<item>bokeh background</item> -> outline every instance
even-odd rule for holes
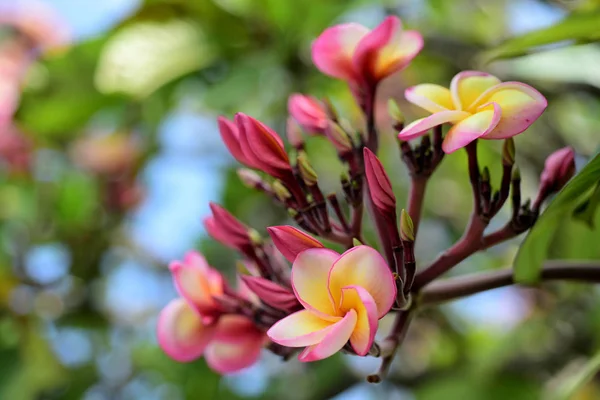
[[[201,360],[186,365],[173,362],[158,349],[154,329],[158,311],[176,294],[166,265],[194,248],[201,250],[215,267],[234,272],[237,257],[206,236],[201,219],[209,214],[208,201],[217,201],[264,234],[266,226],[288,222],[285,211],[277,209],[263,196],[243,187],[236,178],[235,163],[219,139],[215,117],[243,111],[284,132],[287,96],[295,91],[329,97],[343,115],[360,127],[363,121],[344,83],[322,76],[310,63],[310,42],[330,24],[353,21],[373,27],[388,14],[398,14],[409,28],[422,31],[427,45],[410,67],[385,81],[379,93],[378,123],[383,143],[381,152],[402,207],[408,181],[384,107],[389,96],[398,99],[409,121],[422,115],[401,99],[405,87],[425,81],[447,85],[454,74],[463,69],[484,69],[506,80],[520,80],[536,86],[551,102],[546,114],[517,140],[517,162],[522,172],[525,196],[534,196],[545,156],[568,143],[578,151],[581,165],[600,145],[600,47],[593,41],[599,38],[600,2],[593,0],[193,0],[0,0],[0,29],[0,399],[20,400],[39,399],[281,399],[534,399],[555,394],[555,388],[596,352],[600,344],[600,292],[589,285],[546,284],[543,290],[503,288],[423,312],[413,325],[385,384],[367,385],[363,377],[377,368],[378,360],[339,356],[306,366],[293,360],[285,364],[268,353],[258,365],[232,377],[218,377]],[[464,154],[448,156],[430,185],[417,251],[418,264],[423,265],[460,236],[471,207]],[[600,258],[599,240],[578,235],[585,227],[570,224],[555,241],[550,256]],[[314,137],[307,149],[326,191],[339,191],[339,162],[324,140]],[[510,266],[521,239],[517,239],[461,263],[452,274]],[[481,151],[481,162],[491,167],[493,184],[500,180],[500,142],[486,142]],[[600,399],[600,384],[592,381],[577,391],[575,399]],[[505,40],[553,26],[549,31],[502,45]],[[501,226],[510,212],[506,210],[491,227]]]

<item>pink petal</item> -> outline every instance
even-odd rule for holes
[[[370,196],[376,208],[386,215],[395,215],[396,207],[396,201],[389,178],[381,163],[374,153],[366,147],[363,150],[365,168],[365,172]]]
[[[288,100],[288,112],[304,129],[312,133],[322,133],[328,127],[328,117],[323,105],[323,104],[313,97],[299,94],[292,94]]]
[[[324,248],[323,244],[309,235],[292,226],[286,225],[288,226],[280,226],[268,227],[267,230],[273,241],[273,243],[287,260],[292,263],[294,262],[298,254],[305,250],[312,248]]]
[[[405,89],[405,98],[410,102],[432,113],[435,113],[443,111],[454,110],[454,106],[450,90],[439,85],[431,84],[421,84]]]
[[[498,104],[502,110],[502,117],[500,121],[493,131],[485,135],[485,139],[503,139],[514,136],[524,131],[536,120],[537,120],[547,107],[547,101],[544,96],[531,86],[518,82],[504,82],[488,90],[477,100],[476,104],[483,104],[484,107],[491,102]]]
[[[240,341],[244,341],[248,339],[254,339],[257,337],[261,337],[265,334],[255,326],[256,325],[248,318],[242,315],[228,314],[220,317],[216,326],[216,330],[214,334],[214,339],[224,343],[235,343]]]
[[[484,72],[476,71],[463,71],[458,74],[452,79],[450,89],[454,104],[456,110],[463,110],[473,112],[473,105],[480,95],[490,88],[502,82],[494,76]]]
[[[335,251],[323,248],[324,249],[309,249],[299,254],[293,264],[291,281],[295,295],[303,306],[312,311],[324,319],[337,317],[336,302],[335,304],[328,289],[328,278],[330,270],[339,256]]]
[[[317,315],[307,310],[302,310],[288,316],[274,324],[267,332],[267,336],[274,342],[287,347],[301,347],[313,345],[322,341],[331,331],[335,329],[338,322],[343,318],[337,317],[335,321],[328,321],[321,318]]]
[[[445,153],[451,153],[463,147],[480,137],[483,137],[491,132],[498,124],[502,115],[502,111],[496,103],[492,103],[487,109],[476,113],[454,125],[450,130],[444,139],[442,146]]]
[[[398,139],[406,141],[411,140],[427,134],[430,129],[445,123],[453,123],[468,117],[471,114],[461,111],[441,111],[435,113],[430,116],[414,121],[408,125],[398,134]]]
[[[223,279],[221,275],[210,267],[202,255],[195,252],[189,252],[185,258],[185,262],[175,261],[171,263],[169,267],[173,276],[174,283],[180,295],[186,299],[191,304],[193,304],[202,315],[210,319],[219,310],[213,299],[212,295],[221,295],[223,292]]]
[[[356,81],[357,77],[352,62],[352,57],[356,47],[359,42],[369,31],[366,27],[355,23],[348,23],[331,27],[325,30],[312,44],[312,58],[314,63],[319,70],[325,74],[336,78],[351,81]]]
[[[219,131],[222,139],[232,156],[239,162],[249,167],[256,168],[256,167],[245,155],[240,146],[239,130],[235,123],[219,115],[218,120]]]
[[[198,358],[202,355],[206,347],[213,338],[216,329],[214,325],[207,326],[203,324],[200,316],[195,310],[190,307],[184,299],[180,298],[171,301],[161,312],[158,319],[157,328],[157,337],[160,346],[167,355],[177,361],[182,362],[188,362]]]
[[[236,322],[236,319],[245,318],[240,316],[225,316],[224,318],[232,318],[231,322],[224,321],[223,325],[228,325],[224,328],[221,321],[219,321],[219,333],[225,329],[230,332],[226,335],[220,333],[215,338],[207,347],[205,351],[205,358],[209,367],[219,373],[224,374],[228,374],[236,372],[252,365],[258,361],[266,338],[264,334],[256,329],[249,331],[246,325],[242,322]]]
[[[320,360],[328,357],[334,354],[343,348],[350,338],[356,326],[357,320],[357,314],[355,310],[350,310],[344,317],[343,319],[335,323],[325,337],[319,343],[309,346],[299,354],[298,359],[303,362],[308,362]]]
[[[354,350],[358,355],[365,356],[369,351],[375,338],[378,325],[378,315],[377,306],[372,296],[363,288],[359,286],[349,286],[342,289],[342,293],[340,309],[344,312],[354,309],[357,313],[357,321],[356,326],[350,338],[350,342]]]
[[[372,248],[367,246],[356,246],[342,254],[335,262],[329,274],[329,287],[333,300],[336,304],[340,304],[342,293],[342,288],[350,286],[359,286],[366,290],[373,298],[377,306],[378,314],[379,319],[387,313],[394,303],[396,298],[396,285],[393,276],[389,267],[379,252]]]
[[[244,275],[240,277],[249,289],[257,295],[259,299],[270,306],[284,310],[294,309],[300,305],[294,293],[283,287],[273,282],[263,278]]]

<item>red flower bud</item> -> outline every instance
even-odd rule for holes
[[[284,179],[288,177],[292,174],[288,156],[285,150],[281,138],[273,130],[257,120],[242,113],[238,113],[235,117],[235,121],[239,130],[240,147],[247,160],[256,168],[264,171],[270,175],[277,178]]]
[[[328,124],[328,116],[325,108],[323,104],[313,97],[300,94],[292,94],[288,100],[288,112],[298,123],[301,127],[309,133],[318,134],[324,132]]]
[[[272,227],[268,227],[267,229],[273,241],[273,243],[277,248],[289,262],[293,263],[297,255],[303,251],[312,248],[321,248],[325,247],[322,243],[305,233],[291,226],[276,226]]]
[[[253,292],[266,304],[273,307],[284,310],[293,310],[300,307],[300,304],[292,291],[264,278],[245,275],[239,276],[249,289]]]
[[[394,215],[395,217],[396,207],[396,202],[390,181],[381,163],[374,153],[365,147],[363,151],[366,177],[370,195],[374,205],[380,212],[387,216]]]
[[[237,219],[222,207],[214,203],[209,203],[214,217],[209,217],[204,220],[205,228],[211,237],[228,247],[238,250],[240,250],[252,245],[252,240],[250,234],[250,228]]]
[[[536,200],[533,208],[537,209],[546,198],[549,195],[562,189],[563,186],[572,178],[575,173],[576,168],[574,159],[575,155],[574,150],[570,147],[565,147],[554,152],[546,159],[544,169],[541,175],[540,181],[540,186]]]
[[[219,131],[222,139],[232,156],[239,162],[251,168],[257,168],[245,155],[241,147],[239,130],[236,124],[221,116],[218,119]]]

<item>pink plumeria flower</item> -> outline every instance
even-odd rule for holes
[[[291,95],[288,100],[288,112],[295,120],[307,133],[320,134],[324,133],[328,126],[329,120],[326,109],[322,103],[313,97],[295,93]]]
[[[159,317],[157,333],[160,346],[168,356],[179,362],[189,362],[204,356],[209,367],[222,374],[229,374],[251,366],[259,359],[262,348],[266,340],[264,333],[258,329],[248,318],[240,315],[223,315],[215,323],[209,324],[205,323],[201,314],[182,297],[171,301],[162,311]]]
[[[357,23],[348,23],[334,26],[327,29],[315,40],[312,46],[312,58],[314,63],[321,72],[330,76],[344,80],[356,87],[373,87],[381,80],[407,66],[423,47],[423,38],[417,31],[403,31],[400,18],[393,16],[389,16],[378,26],[373,31]]]
[[[299,360],[305,362],[323,359],[333,355],[345,346],[348,341],[358,355],[367,355],[372,345],[378,325],[378,320],[388,312],[396,299],[396,286],[390,269],[380,254],[372,248],[365,246],[357,246],[340,255],[334,251],[327,249],[308,249],[298,255],[292,267],[292,282],[295,295],[305,309],[292,314],[273,325],[267,333],[271,340],[281,345],[289,347],[307,347],[299,354]]]
[[[497,77],[483,72],[473,71],[463,71],[453,78],[449,89],[435,84],[423,84],[408,88],[405,92],[406,99],[431,113],[431,116],[414,121],[403,129],[398,136],[401,140],[410,140],[426,134],[431,128],[446,123],[454,124],[442,142],[444,152],[451,153],[467,145],[476,139],[505,139],[523,132],[540,116],[547,106],[547,99],[531,86],[518,82],[501,82]]]
[[[205,323],[210,323],[221,313],[221,309],[215,301],[213,296],[221,296],[224,292],[225,280],[219,271],[211,267],[203,256],[197,252],[191,251],[186,254],[183,261],[173,261],[169,266],[175,285],[179,294],[193,307],[201,314]]]

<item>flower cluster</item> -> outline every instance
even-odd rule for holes
[[[406,67],[424,45],[419,32],[403,30],[399,18],[389,17],[372,31],[357,24],[344,24],[327,29],[312,43],[313,62],[323,73],[346,81],[366,117],[366,130],[348,126],[328,101],[300,94],[290,96],[288,103],[287,137],[296,157],[290,157],[279,134],[267,125],[243,113],[218,120],[220,135],[233,157],[246,167],[237,171],[242,183],[269,196],[275,203],[285,208],[302,230],[287,225],[266,228],[270,241],[217,204],[211,204],[212,215],[204,221],[207,232],[217,241],[240,254],[238,290],[232,290],[218,271],[209,266],[202,256],[191,252],[183,262],[173,262],[171,270],[180,298],[172,301],[162,312],[158,324],[159,344],[170,357],[186,362],[204,355],[209,365],[218,372],[231,373],[256,362],[263,347],[286,359],[302,348],[297,359],[305,362],[319,360],[341,351],[354,355],[383,357],[382,370],[370,380],[377,381],[384,374],[398,346],[410,313],[419,305],[419,292],[423,287],[472,254],[524,232],[534,224],[543,201],[566,184],[574,172],[573,150],[563,148],[548,159],[536,203],[521,202],[520,175],[515,164],[515,144],[512,137],[526,130],[542,113],[548,103],[538,91],[523,83],[503,82],[488,73],[469,71],[458,74],[451,82],[450,89],[426,83],[406,90],[406,99],[433,114],[403,127],[398,106],[393,102],[390,110],[398,135],[402,159],[408,168],[412,185],[407,208],[399,216],[391,181],[377,155],[377,137],[373,104],[376,90],[381,80]],[[447,153],[466,147],[474,202],[474,213],[463,238],[427,267],[417,271],[413,248],[416,239],[425,184]],[[323,194],[315,171],[304,148],[305,135],[326,137],[347,169],[340,179],[342,199],[338,193]],[[476,150],[477,139],[503,139],[502,178],[498,191],[491,187],[489,169],[479,167]],[[485,236],[484,230],[511,194],[513,215],[505,227]],[[377,248],[367,245],[363,235],[364,198],[370,206],[370,217],[380,238]],[[379,319],[391,312],[397,314],[397,323],[386,339],[375,342]],[[345,249],[342,254],[327,248],[316,236]],[[412,146],[405,141],[422,137],[419,144]],[[452,125],[444,136],[443,124]]]

